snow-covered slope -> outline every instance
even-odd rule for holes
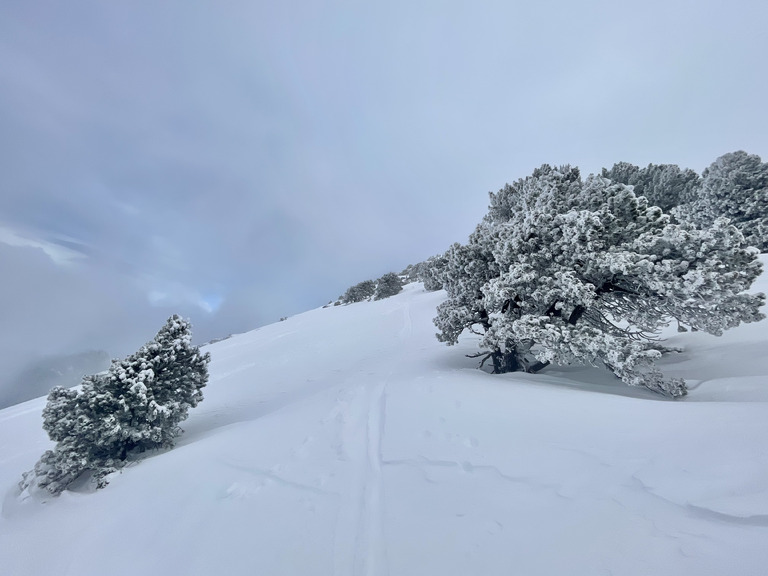
[[[409,285],[401,295],[385,300],[317,310],[211,345],[211,377],[204,402],[191,413],[178,447],[123,470],[106,489],[94,493],[70,492],[44,503],[17,499],[16,482],[50,444],[41,428],[42,398],[0,411],[0,487],[4,496],[0,529],[0,573],[10,575],[340,575],[511,575],[618,574],[625,575],[762,575],[768,572],[768,323],[744,326],[717,338],[702,334],[675,334],[670,343],[688,348],[685,353],[664,360],[665,373],[688,378],[694,389],[684,401],[662,401],[592,368],[550,368],[536,376],[520,374],[493,376],[475,369],[476,362],[463,354],[476,351],[471,338],[454,348],[437,343],[431,319],[443,293],[425,293],[420,285]],[[756,289],[768,291],[765,275]]]

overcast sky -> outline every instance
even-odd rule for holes
[[[65,354],[96,348],[122,357],[150,338],[172,311],[191,318],[199,341],[246,330],[328,302],[352,284],[427,258],[466,238],[487,208],[487,193],[528,174],[542,163],[579,165],[585,175],[617,161],[675,163],[700,171],[720,155],[738,149],[768,157],[767,1],[749,1],[436,1],[143,1],[25,0],[0,6],[0,387],[10,385],[14,373],[34,355]]]

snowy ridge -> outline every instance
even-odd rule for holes
[[[211,377],[203,401],[183,424],[186,431],[173,451],[155,455],[113,477],[108,488],[97,492],[71,491],[45,503],[17,500],[16,482],[50,444],[41,428],[42,398],[0,411],[0,483],[4,496],[0,528],[0,566],[10,575],[318,574],[351,575],[505,574],[764,575],[768,563],[768,387],[767,322],[739,327],[718,338],[699,333],[673,334],[669,343],[687,350],[660,362],[665,374],[689,378],[692,390],[682,402],[663,401],[642,390],[629,388],[601,370],[582,367],[552,367],[537,375],[515,374],[492,376],[475,369],[477,361],[463,356],[477,349],[471,337],[450,348],[436,341],[432,319],[444,293],[427,293],[413,283],[400,294],[385,300],[315,310],[209,346]],[[768,292],[765,274],[754,288]]]

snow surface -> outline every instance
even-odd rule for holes
[[[718,338],[699,333],[673,334],[669,343],[687,349],[661,362],[667,375],[686,377],[693,389],[684,401],[663,401],[639,389],[630,389],[600,370],[583,367],[549,368],[539,375],[488,375],[463,355],[477,350],[471,337],[452,348],[438,343],[431,320],[444,293],[428,293],[415,283],[390,299],[315,310],[209,346],[211,378],[203,402],[183,425],[186,431],[175,450],[154,455],[114,476],[106,489],[91,493],[84,487],[45,501],[19,499],[16,483],[51,444],[41,427],[42,398],[0,411],[0,488],[4,497],[0,525],[0,572],[5,575],[332,575],[681,575],[764,575],[768,570],[768,322],[737,328]],[[768,292],[768,278],[764,275],[754,289]]]

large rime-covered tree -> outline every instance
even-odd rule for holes
[[[90,472],[100,488],[106,484],[105,476],[124,466],[130,453],[160,448],[171,448],[181,431],[179,424],[187,418],[189,408],[195,407],[203,399],[202,389],[207,383],[209,355],[200,353],[199,348],[191,344],[191,325],[174,314],[153,339],[136,352],[122,360],[114,360],[107,373],[84,377],[80,392],[56,387],[50,392],[43,414],[43,427],[56,446],[44,454],[33,470],[25,474],[21,489],[30,487],[43,488],[54,494],[60,493],[84,472]]]
[[[688,169],[680,169],[678,165],[668,164],[655,165],[650,163],[645,169],[626,162],[620,162],[613,165],[611,169],[602,169],[602,176],[615,182],[633,186],[633,190],[637,196],[645,196],[650,205],[660,207],[665,213],[680,205],[687,203],[694,199],[700,183],[700,177],[695,171]]]
[[[716,335],[742,322],[758,321],[764,296],[744,294],[762,269],[755,250],[745,246],[740,232],[721,219],[705,230],[699,230],[689,223],[676,223],[628,186],[593,175],[583,182],[577,168],[543,166],[530,176],[491,195],[490,210],[465,246],[455,245],[447,254],[445,285],[449,299],[439,306],[436,321],[439,339],[452,345],[466,328],[482,335],[481,344],[497,373],[515,370],[537,371],[549,363],[603,365],[628,384],[642,386],[673,398],[686,393],[684,381],[664,378],[653,363],[664,349],[654,336],[672,320]]]
[[[697,198],[681,211],[702,226],[710,226],[718,217],[725,217],[742,232],[748,245],[756,246],[761,252],[768,252],[768,163],[762,162],[759,156],[739,151],[722,155],[704,171]]]

